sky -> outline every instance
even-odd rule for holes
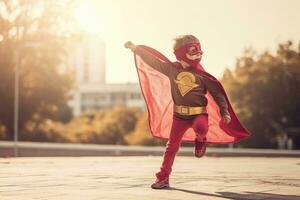
[[[105,41],[107,53],[106,70],[106,79],[108,83],[118,83],[137,82],[138,78],[134,64],[133,53],[129,50],[124,48],[124,43],[129,40],[137,44],[141,44],[150,46],[160,51],[170,59],[175,61],[175,57],[172,50],[173,40],[177,35],[188,34],[192,34],[199,38],[204,54],[201,62],[207,71],[219,78],[221,77],[225,68],[234,69],[236,59],[240,56],[245,48],[251,47],[260,52],[267,50],[274,52],[279,43],[291,40],[295,43],[300,42],[300,0],[196,0],[86,0],[84,1],[78,0],[78,17],[82,22],[82,27],[93,34],[97,34]],[[93,15],[94,21],[88,18]],[[88,16],[84,17],[84,9],[85,11]]]

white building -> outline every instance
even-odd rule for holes
[[[82,37],[81,42],[75,45],[71,51],[70,57],[72,66],[74,66],[75,70],[76,78],[76,83],[79,85],[89,83],[94,83],[105,84],[105,69],[106,57],[105,44],[99,37],[95,36],[87,36],[83,38]]]
[[[83,112],[87,112],[101,109],[110,108],[117,105],[121,105],[129,107],[140,107],[145,109],[145,105],[143,97],[142,98],[140,87],[138,83],[116,84],[106,84],[105,79],[105,45],[103,41],[96,36],[92,36],[85,38],[72,50],[70,55],[71,63],[75,68],[76,84],[76,89],[72,93],[72,98],[69,103],[73,110],[73,114],[76,116]]]
[[[145,104],[140,91],[140,86],[137,84],[87,84],[79,86],[79,88],[75,93],[74,98],[72,101],[73,112],[76,116],[82,112],[86,112],[93,111],[99,109],[110,108],[114,106],[119,105],[130,107],[138,107],[145,108]]]

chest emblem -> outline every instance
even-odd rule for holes
[[[195,77],[192,73],[188,72],[180,72],[177,76],[175,82],[176,83],[181,94],[183,96],[185,95],[194,88],[200,86],[194,82],[196,82],[196,78]]]

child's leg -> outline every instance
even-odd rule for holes
[[[192,126],[194,130],[196,133],[196,137],[198,141],[203,141],[204,137],[205,138],[208,131],[208,115],[206,114],[201,114],[199,115],[195,118],[193,122],[193,126]]]
[[[181,144],[181,140],[185,131],[191,126],[192,122],[193,121],[186,120],[188,121],[177,119],[174,116],[173,119],[172,126],[171,130],[170,137],[166,146],[166,150],[165,151],[162,165],[160,169],[160,172],[156,173],[157,178],[162,179],[163,179],[169,176],[172,170],[172,166],[176,155],[179,149]]]

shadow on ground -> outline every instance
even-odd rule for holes
[[[290,195],[276,194],[260,192],[247,192],[243,193],[227,192],[216,192],[217,194],[208,193],[191,190],[183,189],[172,187],[167,190],[174,190],[183,192],[187,193],[196,194],[204,196],[216,197],[232,199],[233,200],[253,200],[264,199],[281,200],[285,199],[294,200],[300,200],[300,196],[296,195]]]

